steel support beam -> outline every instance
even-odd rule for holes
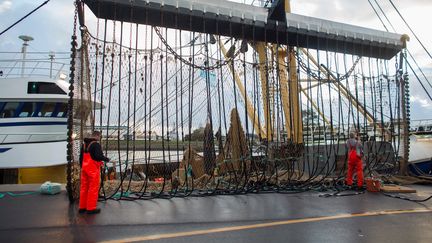
[[[284,45],[317,49],[323,49],[331,51],[357,55],[389,59],[396,55],[403,48],[402,35],[364,28],[346,24],[289,13],[286,14],[286,21],[275,20],[269,17],[269,9],[225,0],[137,0],[133,1],[127,0],[82,0],[98,18],[109,19],[118,21],[131,22],[178,29],[233,37],[249,40],[259,41]]]

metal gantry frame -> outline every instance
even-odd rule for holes
[[[210,0],[138,0],[132,2],[128,0],[83,0],[97,17],[119,21],[131,22],[204,33],[222,35],[247,40],[255,42],[253,46],[258,54],[258,67],[260,74],[263,113],[265,121],[262,128],[252,103],[244,92],[245,88],[235,70],[230,65],[230,70],[245,102],[248,116],[260,137],[268,141],[272,141],[275,135],[274,116],[271,104],[274,90],[269,88],[269,82],[267,62],[269,49],[276,55],[279,80],[282,109],[285,123],[284,128],[290,141],[299,144],[303,144],[303,129],[300,96],[302,92],[325,123],[331,126],[331,123],[317,105],[301,86],[297,71],[297,57],[298,51],[304,53],[314,66],[328,77],[327,82],[319,83],[315,86],[325,83],[331,83],[367,120],[371,124],[378,127],[383,135],[387,130],[379,125],[373,116],[360,101],[356,100],[353,94],[326,68],[320,65],[314,57],[305,48],[319,49],[325,48],[318,43],[326,43],[325,50],[386,59],[392,58],[406,46],[406,40],[403,35],[369,29],[291,13],[290,0],[283,0],[275,1],[270,9],[223,0],[215,2]],[[225,46],[219,41],[220,48],[227,60]]]
[[[301,87],[296,71],[290,70],[297,70],[297,60],[294,47],[306,54],[309,60],[322,72],[328,74],[331,83],[365,116],[369,123],[377,125],[372,114],[358,101],[354,97],[344,85],[338,82],[336,77],[318,63],[311,54],[302,47],[320,49],[319,43],[326,43],[326,49],[330,51],[345,52],[352,54],[383,58],[391,58],[406,46],[403,35],[369,29],[295,14],[291,13],[290,0],[283,0],[275,1],[270,9],[222,0],[216,3],[209,0],[137,0],[132,3],[127,0],[82,0],[87,4],[97,17],[129,22],[133,22],[206,33],[222,35],[256,41],[255,48],[258,54],[264,119],[264,128],[258,126],[259,122],[251,102],[241,93],[247,107],[248,115],[253,124],[255,129],[265,140],[272,141],[274,134],[274,119],[272,115],[270,99],[273,95],[274,90],[268,89],[269,83],[266,64],[267,60],[267,49],[272,48],[277,55],[278,69],[282,106],[288,139],[297,143],[302,143],[303,134],[302,127],[302,118],[299,97],[301,91],[308,100],[313,101]],[[235,80],[240,90],[245,91],[235,70],[231,70],[234,74]],[[310,102],[327,124],[329,122],[317,105],[313,102]],[[285,50],[275,44],[288,46]],[[282,65],[288,62],[288,69]],[[231,29],[223,28],[228,24]],[[386,130],[380,126],[379,130]],[[267,43],[272,43],[270,48]],[[220,49],[225,49],[222,44]]]
[[[316,89],[318,97],[321,93],[321,100],[314,101],[310,85],[302,88],[299,67],[318,82],[313,87],[326,84],[339,92],[339,110],[342,114],[341,97],[349,102],[351,111],[357,108],[357,118],[364,116],[364,124],[372,123],[385,133],[371,111],[366,109],[367,102],[362,103],[357,100],[357,86],[355,96],[348,85],[343,85],[340,81],[349,76],[355,67],[341,78],[319,62],[320,52],[335,52],[382,59],[390,59],[400,53],[402,57],[406,42],[401,35],[368,29],[290,13],[291,8],[289,0],[274,1],[270,9],[221,0],[100,0],[77,0],[72,46],[69,101],[68,134],[68,191],[71,199],[73,190],[74,158],[73,118],[74,96],[74,81],[83,88],[81,81],[88,80],[87,74],[82,72],[84,66],[91,66],[88,60],[77,54],[77,17],[79,21],[81,33],[86,33],[82,7],[84,2],[98,18],[105,19],[105,34],[108,19],[121,22],[121,37],[123,37],[123,22],[136,23],[136,32],[138,37],[138,25],[143,24],[150,28],[151,40],[150,49],[153,50],[153,32],[157,33],[161,41],[158,45],[167,51],[159,56],[161,71],[164,62],[170,54],[189,67],[189,81],[196,74],[194,70],[200,69],[206,71],[217,69],[222,72],[223,65],[231,72],[234,91],[235,107],[231,112],[231,126],[227,131],[226,142],[220,157],[206,162],[204,157],[195,159],[189,146],[188,158],[183,159],[184,164],[172,167],[170,157],[166,160],[165,152],[170,150],[168,143],[167,151],[162,141],[163,163],[159,163],[161,171],[155,171],[153,176],[163,175],[164,180],[160,188],[156,185],[150,189],[147,179],[139,180],[140,188],[132,195],[123,195],[123,182],[127,174],[122,172],[122,162],[120,152],[120,129],[117,138],[118,145],[117,156],[120,173],[120,184],[106,199],[113,198],[120,189],[120,198],[135,199],[180,196],[188,196],[202,188],[207,190],[206,195],[241,193],[255,190],[293,191],[323,185],[325,179],[332,179],[335,184],[343,180],[343,170],[336,166],[341,162],[346,164],[341,154],[346,152],[345,145],[323,136],[324,143],[307,140],[303,141],[302,98],[306,96],[308,108],[312,107],[334,133],[333,122],[324,115],[323,91]],[[213,66],[208,65],[208,53],[202,66],[196,64],[193,56],[186,60],[169,46],[167,35],[163,38],[158,29],[153,27],[174,28],[178,30],[191,31],[190,53],[194,53],[195,32],[219,36],[219,51],[223,54],[225,61],[220,60]],[[247,76],[244,72],[243,82],[234,68],[235,61],[232,53],[236,46],[227,51],[220,36],[229,36],[234,44],[239,40],[252,44],[254,51],[254,92],[261,93],[261,102],[257,109],[263,108],[262,116],[254,110],[258,94],[252,102],[246,91]],[[395,170],[400,165],[400,173],[406,173],[407,149],[401,159],[397,157],[396,142],[373,141],[367,143],[381,148],[374,151],[367,151],[376,165],[386,165],[390,162]],[[400,93],[397,118],[403,117],[403,127],[397,135],[403,136],[403,147],[409,149],[408,130],[409,106],[408,80],[401,60],[395,76]],[[162,127],[168,127],[168,101],[168,78],[163,79],[162,70],[160,75]],[[242,126],[237,108],[237,92],[243,98],[246,115],[246,131]],[[264,140],[254,143],[254,134],[248,139],[248,120],[251,120],[254,133]],[[113,42],[119,49],[120,58],[125,47],[120,37],[120,43]],[[192,125],[193,105],[189,106],[189,134]],[[126,159],[123,163],[128,169],[129,135],[127,141]],[[119,58],[116,62],[119,66],[119,77],[125,59]],[[131,119],[129,112],[131,100],[127,99],[127,123]],[[102,82],[107,69],[95,74],[95,83],[100,73]],[[150,164],[150,156],[145,155],[146,174]],[[310,71],[309,62],[318,70],[318,75]],[[195,99],[194,93],[189,92],[189,105]],[[195,164],[190,167],[195,175],[186,173],[193,159]],[[255,85],[259,75],[261,83],[261,91]],[[300,55],[307,55],[307,69]],[[375,159],[383,151],[388,158]],[[213,143],[213,137],[204,138],[204,146],[209,140]],[[132,73],[129,65],[129,74],[137,78],[138,72]],[[309,49],[317,50],[316,56],[309,53]],[[284,131],[288,140],[280,141]],[[145,151],[151,150],[145,139]],[[114,67],[115,54],[113,50],[111,57]],[[85,96],[82,88],[75,93]],[[245,54],[243,66],[245,71],[247,62]],[[142,84],[147,84],[147,70],[144,79]],[[227,97],[223,92],[218,102]],[[131,89],[129,78],[128,94],[129,99]],[[132,175],[128,183],[128,192],[132,181]],[[169,63],[165,61],[165,74]],[[122,122],[118,115],[118,128]],[[118,113],[122,104],[119,98]],[[142,119],[147,122],[147,112]],[[154,76],[149,65],[150,77]],[[138,38],[134,50],[138,50]],[[85,122],[81,117],[81,129]],[[197,171],[204,165],[205,171]],[[97,56],[93,61],[99,65]],[[74,69],[80,65],[81,72]],[[150,62],[154,57],[150,51]],[[321,79],[320,74],[325,74],[325,78]],[[207,93],[207,103],[211,98]],[[181,149],[177,142],[177,152]],[[206,144],[214,150],[214,145]],[[144,172],[144,164],[139,164]],[[151,115],[152,107],[150,98],[150,111]],[[319,121],[317,129],[322,128]],[[256,75],[255,68],[261,73]],[[193,82],[188,85],[193,89]],[[155,196],[151,191],[158,191]],[[186,176],[182,180],[181,173]],[[111,82],[113,77],[111,67]],[[164,110],[167,115],[164,120]],[[212,113],[208,107],[208,114]]]

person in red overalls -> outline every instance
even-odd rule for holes
[[[356,169],[357,177],[357,185],[359,190],[363,189],[363,167],[362,160],[363,152],[363,148],[358,138],[354,133],[350,133],[350,137],[347,141],[348,155],[348,169],[347,173],[346,184],[351,187],[352,187],[353,181],[353,174]]]
[[[101,132],[97,131],[94,131],[91,138],[85,138],[84,143],[81,149],[80,159],[81,171],[81,180],[79,208],[79,213],[83,213],[92,214],[100,213],[100,208],[97,208],[98,192],[99,192],[101,173],[100,175],[100,170],[103,165],[103,161],[108,162],[111,160],[104,156],[101,146],[99,142],[101,139]]]

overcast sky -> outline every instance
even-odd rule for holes
[[[0,52],[9,51],[20,51],[21,42],[17,37],[24,34],[32,36],[35,40],[30,44],[29,51],[70,51],[70,37],[72,32],[74,8],[72,0],[51,0],[50,2],[9,31],[0,36]],[[370,6],[367,0],[291,0],[292,12],[300,14],[377,29],[384,30],[384,28]],[[432,33],[430,25],[432,21],[432,0],[393,0],[406,19],[428,50],[432,53]],[[432,60],[427,56],[413,36],[405,26],[387,0],[380,0],[382,6],[395,27],[398,33],[406,33],[410,35],[409,49],[413,53],[423,70],[427,72],[430,81],[432,81]],[[46,0],[0,0],[0,32],[16,21],[45,1]],[[412,119],[432,118],[432,103],[412,74],[410,78],[411,84]],[[87,24],[90,30],[95,31],[96,21],[91,12],[87,10]]]

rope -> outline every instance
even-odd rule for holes
[[[31,191],[33,192],[28,192],[16,193],[10,192],[0,193],[0,199],[4,198],[6,196],[17,197],[30,195],[35,194],[40,192],[38,191]]]
[[[421,80],[418,76],[414,69],[408,61],[409,60],[405,59],[412,73],[413,73],[425,92],[431,101],[432,101],[432,97],[430,93],[427,90],[427,89]],[[414,62],[417,68],[421,73],[426,81],[432,89],[432,85],[431,83],[426,76],[421,68],[418,64],[409,50],[408,49],[408,53],[411,58]],[[389,31],[387,27],[377,11],[370,1],[371,0],[367,0],[382,24],[386,30],[387,31]],[[379,4],[376,0],[374,0],[379,9],[386,19],[387,21],[395,32],[396,32],[396,30]]]
[[[1,32],[0,31],[0,36],[6,32],[10,29],[12,28],[23,20],[25,19],[33,13],[39,9],[43,6],[47,4],[50,0],[47,0],[41,4],[36,8],[34,9],[30,12],[24,16]]]
[[[394,1],[390,0],[389,1],[398,14],[401,18],[407,27],[408,27],[411,32],[415,37],[429,57],[432,59],[432,55],[430,53],[426,48],[422,42],[418,37],[414,31],[412,29],[400,12],[393,2]]]
[[[382,194],[388,197],[394,198],[396,199],[400,199],[404,200],[418,203],[425,202],[431,199],[432,199],[432,195],[426,198],[422,199],[415,199],[406,197],[398,196],[400,195],[395,195],[384,193],[382,191]]]

